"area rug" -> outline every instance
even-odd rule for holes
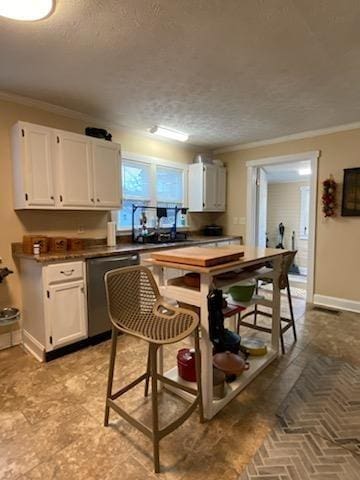
[[[278,420],[277,425],[267,437],[240,479],[247,480],[360,480],[360,367],[355,367],[336,359],[320,356],[305,368],[295,385],[282,404],[277,414]]]

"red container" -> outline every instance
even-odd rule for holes
[[[177,356],[178,373],[180,377],[184,380],[191,382],[195,382],[196,380],[195,352],[195,350],[193,349],[184,348],[179,350]]]

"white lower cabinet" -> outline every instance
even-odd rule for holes
[[[87,305],[86,298],[85,265],[84,261],[55,263],[50,265],[43,265],[31,259],[21,259],[20,269],[23,295],[23,310],[22,315],[23,325],[23,342],[26,349],[41,361],[46,360],[48,353],[64,346],[69,345],[87,338]]]

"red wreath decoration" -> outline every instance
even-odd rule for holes
[[[322,208],[325,217],[334,217],[336,214],[335,210],[337,205],[336,204],[336,193],[337,185],[332,174],[330,177],[323,182],[323,193],[322,198],[323,208]]]

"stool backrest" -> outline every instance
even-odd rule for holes
[[[160,296],[158,288],[151,272],[148,268],[141,266],[134,266],[116,269],[105,273],[105,286],[106,290],[109,316],[112,323],[117,327],[129,328],[142,318],[152,313],[155,302]]]

